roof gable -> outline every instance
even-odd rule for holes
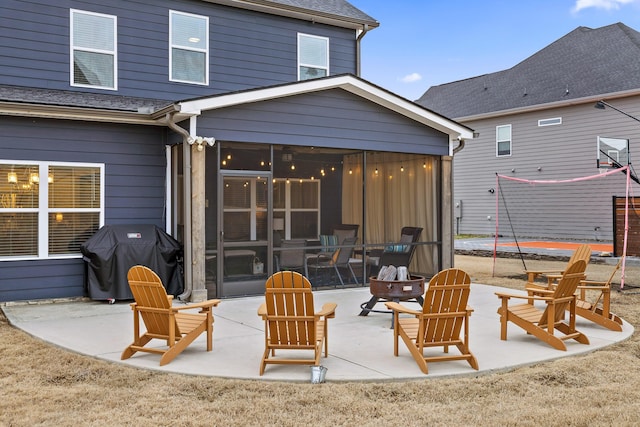
[[[334,89],[342,89],[430,127],[447,134],[452,138],[473,139],[473,130],[463,125],[399,96],[352,75],[340,75],[331,77],[307,80],[293,83],[243,91],[181,101],[177,103],[180,111],[175,117],[176,121],[180,121],[190,116],[200,115],[202,111],[224,108],[250,103]]]
[[[640,74],[638,64],[640,53],[640,33],[622,24],[618,23],[596,29],[579,27],[513,67],[509,69],[429,88],[417,102],[426,107],[450,117],[459,118],[550,103],[569,102],[584,98],[606,94],[640,89]]]

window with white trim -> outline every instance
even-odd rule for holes
[[[57,258],[71,256],[76,258],[80,253],[80,246],[104,223],[104,164],[10,161],[0,160],[0,251],[0,260]]]
[[[117,17],[115,16],[71,9],[70,14],[71,86],[87,87],[116,90],[117,86]]]
[[[298,80],[304,80],[328,76],[329,74],[329,38],[298,33]]]
[[[562,119],[561,117],[558,117],[554,118],[542,119],[538,120],[538,126],[541,127],[547,126],[558,125],[562,124]]]
[[[496,157],[506,156],[510,156],[512,149],[512,125],[502,125],[496,127]]]
[[[286,239],[317,238],[320,232],[320,180],[314,179],[274,179],[273,183],[274,193],[273,204],[274,218],[284,218],[284,226],[283,235]]]
[[[205,85],[208,85],[209,65],[209,17],[174,11],[170,11],[170,47],[169,51],[170,73],[170,81]]]

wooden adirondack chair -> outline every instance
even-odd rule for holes
[[[610,298],[611,284],[614,277],[617,272],[621,267],[622,259],[620,259],[607,281],[601,281],[585,280],[581,281],[578,287],[578,295],[576,305],[576,314],[602,326],[614,331],[622,331],[622,319],[610,312]],[[596,299],[588,298],[588,293]]]
[[[510,321],[557,349],[566,351],[566,346],[563,341],[569,339],[573,339],[584,344],[589,344],[588,338],[582,333],[575,329],[576,301],[576,291],[579,284],[585,277],[586,261],[579,260],[568,266],[555,289],[544,292],[540,290],[536,291],[544,295],[516,295],[497,292],[496,294],[501,300],[502,304],[498,311],[501,322],[501,340],[507,340],[507,325]],[[510,298],[516,298],[528,300],[525,304],[508,305]],[[543,311],[533,305],[536,300],[546,303],[546,307]],[[569,324],[564,321],[565,311],[569,311]],[[553,334],[556,329],[565,335],[560,337]]]
[[[621,266],[621,259],[615,267],[607,281],[582,280],[577,289],[576,314],[613,331],[622,331],[622,319],[610,312],[610,293],[611,283],[615,275]],[[548,294],[548,289],[554,289],[557,283],[550,281],[549,287],[545,288],[528,283],[525,288],[529,295],[543,295]]]
[[[532,285],[535,287],[539,287],[546,290],[550,285],[559,280],[565,270],[544,270],[538,271],[530,270],[526,270],[528,285]],[[582,244],[573,253],[567,263],[567,267],[578,260],[584,260],[587,264],[589,263],[592,251],[591,247],[587,244]],[[535,280],[542,275],[546,276],[547,280],[547,286],[534,284]]]
[[[267,364],[306,364],[318,366],[324,343],[325,358],[328,356],[327,319],[335,317],[336,303],[326,303],[319,312],[315,313],[311,285],[308,279],[299,273],[291,271],[276,272],[266,281],[265,302],[258,308],[258,313],[265,322],[265,348],[260,367],[260,375],[263,375],[265,368]],[[313,358],[288,358],[276,357],[276,350],[305,350],[313,352]]]
[[[131,304],[134,317],[134,342],[123,351],[121,356],[122,360],[129,358],[138,351],[161,354],[160,366],[168,364],[203,332],[207,333],[207,351],[212,351],[213,318],[212,307],[217,306],[221,300],[215,299],[183,306],[172,306],[173,296],[167,295],[160,278],[157,274],[147,267],[138,265],[133,267],[128,271],[127,278],[134,298],[136,302]],[[144,347],[153,339],[166,340],[166,348]],[[146,328],[146,332],[140,335],[140,316]],[[200,313],[183,313],[187,310],[200,309]]]
[[[448,269],[440,272],[431,279],[425,293],[422,311],[411,310],[395,302],[385,302],[386,306],[394,312],[394,355],[398,357],[398,337],[402,338],[423,373],[428,374],[427,362],[434,362],[454,360],[466,360],[475,370],[479,369],[478,362],[469,349],[469,318],[473,310],[467,306],[470,290],[470,276],[465,272],[458,269]],[[424,350],[430,347],[444,347],[444,354],[433,356],[424,356]],[[461,354],[448,355],[448,347],[454,344]],[[400,314],[407,314],[413,317],[401,317]],[[464,326],[463,337],[459,337]]]

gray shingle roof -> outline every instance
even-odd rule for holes
[[[0,101],[9,102],[15,102],[31,104],[52,105],[70,107],[78,107],[129,112],[137,112],[141,110],[146,112],[155,111],[174,103],[173,101],[165,100],[159,100],[112,95],[83,92],[34,88],[0,85]]]
[[[374,26],[378,26],[377,21],[373,18],[355,7],[347,1],[343,0],[255,0],[254,2],[258,4],[262,3],[265,4],[271,3],[275,6],[282,6],[299,9],[305,9],[314,12],[331,15],[348,19],[355,20]]]
[[[447,117],[457,118],[574,99],[636,89],[640,89],[640,33],[620,23],[595,29],[579,27],[513,67],[502,71],[431,87],[416,102]]]

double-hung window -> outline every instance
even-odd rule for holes
[[[71,9],[70,14],[71,86],[89,87],[113,90],[117,90],[117,17],[115,16]]]
[[[298,34],[298,80],[304,80],[328,76],[329,74],[329,38],[303,34]]]
[[[208,17],[174,11],[170,11],[170,81],[207,85],[209,72],[209,22]]]
[[[512,153],[512,125],[502,125],[496,127],[496,154],[498,157],[505,156],[510,156]]]
[[[316,238],[320,231],[320,180],[314,179],[302,179],[298,180],[280,179],[275,179],[273,184],[274,188],[274,218],[284,218],[284,233],[287,239]]]
[[[38,259],[80,256],[80,247],[104,222],[104,165],[100,164],[9,161],[0,160],[0,251],[0,259]]]

